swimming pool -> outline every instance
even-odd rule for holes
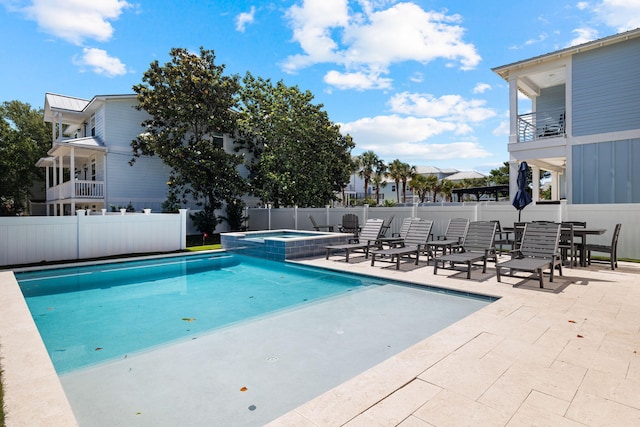
[[[377,278],[221,253],[108,264],[16,274],[80,425],[177,425],[191,419],[207,420],[193,425],[262,425],[490,303],[494,298],[470,295],[461,299],[459,294]],[[222,320],[222,324],[209,324],[210,317]],[[245,275],[251,279],[244,283],[238,278]]]

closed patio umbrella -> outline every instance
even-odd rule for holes
[[[528,170],[529,168],[527,162],[522,162],[519,167],[517,179],[517,183],[518,189],[516,194],[511,204],[517,209],[519,214],[518,221],[520,222],[521,213],[522,209],[532,202],[532,198],[527,191],[528,181]]]

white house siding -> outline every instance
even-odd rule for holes
[[[140,125],[148,116],[147,112],[135,110],[134,105],[138,104],[135,97],[124,99],[109,99],[103,108],[106,126],[104,143],[108,148],[106,164],[106,181],[107,209],[109,205],[126,207],[130,201],[136,210],[150,208],[154,211],[160,211],[162,203],[166,199],[167,185],[170,170],[159,158],[151,157],[144,157],[138,158],[132,167],[129,163],[133,156],[130,143],[145,129]]]
[[[573,146],[573,204],[640,203],[640,180],[634,177],[638,175],[635,169],[640,162],[640,139],[627,140],[577,145]]]
[[[573,93],[572,136],[592,135],[611,132],[640,129],[640,73],[640,37],[602,48],[579,53],[573,56]]]

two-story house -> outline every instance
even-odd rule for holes
[[[635,169],[640,163],[640,43],[640,28],[492,69],[509,83],[510,119],[510,132],[508,150],[510,157],[511,196],[515,195],[518,163],[526,161],[532,169],[534,182],[538,182],[541,169],[551,172],[552,200],[565,199],[572,204],[640,203],[640,175]],[[532,102],[523,115],[519,110],[519,94],[526,96]],[[532,198],[538,201],[539,189],[534,185]]]
[[[77,209],[108,210],[132,206],[137,212],[147,208],[157,212],[162,210],[162,204],[167,198],[167,182],[171,169],[157,157],[143,156],[137,159],[132,166],[129,162],[133,156],[130,144],[144,130],[140,125],[149,115],[135,108],[138,102],[135,94],[119,95],[100,95],[89,100],[47,93],[45,97],[44,120],[52,123],[52,147],[48,152],[48,156],[39,160],[37,166],[46,168],[46,203],[47,215],[73,215]],[[226,150],[232,151],[233,141],[230,137],[219,135],[220,142]],[[198,208],[193,204],[186,207]]]

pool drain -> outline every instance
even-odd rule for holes
[[[277,356],[270,356],[266,358],[266,361],[271,363],[275,362],[279,360]]]

